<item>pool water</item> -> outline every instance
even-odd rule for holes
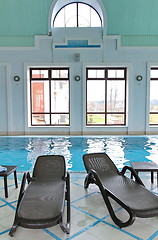
[[[48,154],[57,154],[62,155],[65,157],[67,169],[70,171],[79,172],[84,172],[85,170],[82,159],[83,154],[87,153],[98,152],[106,152],[114,162],[120,170],[124,165],[130,165],[130,161],[153,161],[158,164],[158,136],[102,136],[82,136],[78,137],[57,136],[53,137],[43,136],[34,137],[30,136],[21,136],[19,137],[0,137],[0,165],[18,165],[18,171],[31,171],[38,156]]]

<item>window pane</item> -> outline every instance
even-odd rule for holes
[[[149,119],[150,124],[154,124],[152,125],[157,124],[158,124],[158,114],[150,114],[150,121]]]
[[[103,114],[87,114],[87,124],[91,125],[95,124],[94,125],[98,124],[96,125],[105,125],[105,115]]]
[[[44,78],[48,78],[48,70],[32,70],[32,76],[33,80],[35,78],[41,78],[39,79]]]
[[[158,78],[158,69],[151,69],[150,73],[150,77],[153,78]]]
[[[74,4],[70,4],[68,5],[64,8],[65,10],[65,26],[68,27],[75,27],[77,26],[76,17],[77,9],[76,11],[77,7],[77,5],[75,2]]]
[[[100,80],[100,81],[98,80],[94,81],[96,80],[90,81],[92,80],[88,80],[87,83],[87,112],[101,112],[105,111],[105,81]]]
[[[97,12],[92,8],[91,9],[91,27],[101,27],[101,20]]]
[[[75,3],[73,4],[69,4],[61,9],[57,15],[54,22],[54,27],[77,27],[76,15],[77,11],[76,13],[76,8],[77,4]]]
[[[125,103],[125,83],[126,82],[117,80],[118,81],[112,81],[108,80],[107,83],[107,111],[110,112],[122,112],[124,111]]]
[[[96,27],[101,27],[101,20],[97,12],[90,6],[86,4],[82,3],[70,3],[61,9],[56,16],[54,20],[54,27]],[[78,6],[78,14],[77,11],[77,4]],[[77,26],[77,22],[78,22],[78,26]]]
[[[119,70],[113,69],[109,70],[108,71],[108,78],[124,78],[124,69]]]
[[[31,84],[32,100],[32,112],[39,112],[37,113],[44,112],[48,112],[49,110],[49,82],[47,81],[32,81]]]
[[[158,81],[156,80],[152,81],[151,79],[150,84],[150,112],[158,112],[158,91],[157,93],[158,85]]]
[[[67,81],[51,81],[51,112],[68,112],[69,110],[69,82]]]
[[[48,124],[49,126],[50,122],[50,115],[48,114],[32,114],[32,124],[35,125],[47,125]]]
[[[65,12],[64,8],[62,9],[61,9],[59,13],[57,15],[54,22],[54,27],[65,27],[65,19],[64,15],[65,17]]]
[[[69,114],[52,114],[51,117],[51,123],[54,125],[69,125]]]
[[[88,78],[104,78],[104,75],[105,71],[103,70],[95,70],[91,69],[93,70],[88,70]]]
[[[52,78],[56,79],[61,78],[68,78],[68,70],[66,69],[57,70],[59,69],[54,69],[51,71],[52,77]]]
[[[89,27],[91,26],[90,19],[90,7],[88,5],[84,4],[78,4],[78,14],[79,22],[78,20],[79,24],[79,27]]]
[[[85,4],[79,3],[78,6],[79,23],[79,27],[100,27],[101,25],[101,21],[99,16],[97,12],[92,7]]]
[[[107,114],[107,124],[111,125],[110,124],[114,125],[112,124],[117,125],[118,123],[118,125],[122,124],[123,126],[124,122],[124,114]]]
[[[125,68],[100,68],[93,69],[95,68],[87,68],[87,125],[124,125],[126,120],[126,83],[126,79]],[[109,73],[109,78],[113,79],[107,79]]]

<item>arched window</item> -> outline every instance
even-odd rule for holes
[[[62,7],[57,13],[54,18],[52,23],[52,27],[101,27],[102,25],[101,17],[100,16],[98,12],[91,6],[85,3],[77,2],[72,2],[74,3],[70,3]]]

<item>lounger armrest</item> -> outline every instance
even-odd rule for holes
[[[29,172],[26,173],[27,182],[30,183],[30,182],[35,180],[37,178],[31,177]]]
[[[70,175],[68,171],[65,178],[66,182],[67,195],[66,193],[67,196],[66,197],[69,202],[70,202]]]
[[[109,211],[110,215],[113,220],[120,228],[125,227],[130,225],[134,222],[135,218],[135,213],[123,202],[119,199],[118,199],[116,195],[107,189],[105,185],[104,187],[99,176],[95,170],[91,170],[90,172],[93,176],[95,179],[96,183],[98,186],[101,192],[106,205]],[[128,220],[124,222],[117,217],[109,199],[110,196],[114,201],[115,201],[123,208],[127,211],[129,215],[129,219]]]
[[[135,178],[136,182],[137,182],[142,185],[144,186],[144,185],[137,173],[134,168],[133,168],[129,166],[125,166],[121,169],[123,170],[119,173],[122,175],[124,175],[127,170],[129,170]]]
[[[66,181],[66,199],[70,205],[70,175],[68,171],[66,174],[66,176],[62,177],[62,180]]]
[[[67,191],[66,192],[67,206],[67,233],[71,232],[70,231],[70,219],[71,215],[70,204],[70,176],[69,172],[67,172],[66,183],[66,187]]]

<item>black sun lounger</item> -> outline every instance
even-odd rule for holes
[[[59,224],[61,228],[64,232],[69,233],[70,217],[70,181],[69,175],[70,174],[66,173],[65,160],[63,156],[57,155],[48,155],[44,156],[39,156],[36,161],[33,172],[32,176],[31,178],[29,173],[24,173],[20,191],[13,225],[9,233],[10,236],[13,236],[15,232],[18,225],[26,228],[30,228],[37,229],[50,227]],[[63,223],[63,219],[64,207],[66,203],[67,210],[66,223]],[[28,181],[28,185],[26,184],[26,180]]]
[[[88,188],[89,184],[92,183],[96,184],[99,188],[109,212],[111,217],[115,224],[121,228],[126,227],[132,224],[136,217],[145,218],[151,217],[158,216],[158,196],[154,195],[153,193],[146,189],[141,180],[133,168],[126,166],[125,165],[120,173],[112,161],[107,154],[103,153],[92,153],[83,155],[83,159],[86,170],[88,174],[86,177],[84,184],[84,188]],[[128,212],[129,216],[128,220],[123,221],[117,217],[115,212],[110,201],[110,198],[117,202],[120,206]],[[135,180],[130,179],[124,175],[127,169],[129,170],[135,178]]]

